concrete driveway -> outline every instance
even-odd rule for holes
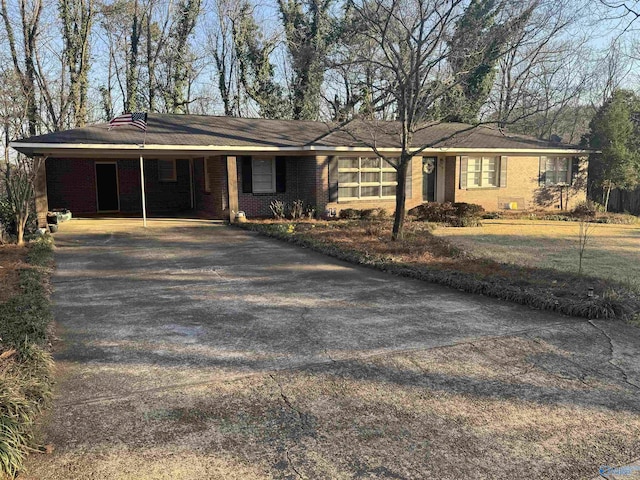
[[[142,229],[139,220],[76,219],[62,225],[56,237],[57,270],[51,282],[59,342],[55,345],[59,379],[53,410],[43,429],[43,442],[54,446],[53,454],[30,457],[26,478],[68,479],[213,478],[595,478],[601,465],[631,465],[640,455],[640,329],[618,322],[588,321],[558,316],[342,263],[315,253],[228,227],[198,220],[151,220],[149,229]]]

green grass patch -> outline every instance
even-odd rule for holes
[[[30,267],[20,271],[20,293],[0,305],[0,474],[12,479],[22,468],[25,455],[36,448],[34,441],[34,425],[36,420],[51,396],[53,360],[47,349],[48,329],[52,319],[50,304],[45,286],[51,269],[53,254],[53,244],[51,238],[47,236],[30,243],[27,257]]]

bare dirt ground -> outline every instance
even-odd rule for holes
[[[640,456],[640,329],[620,322],[584,320],[559,316],[342,263],[303,249],[209,222],[155,221],[144,231],[132,220],[100,220],[66,222],[57,237],[57,271],[51,281],[60,341],[57,346],[58,384],[54,407],[42,430],[42,442],[53,446],[52,455],[31,455],[25,479],[374,479],[596,478],[602,466],[633,466]]]

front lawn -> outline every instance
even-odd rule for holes
[[[629,273],[638,268],[637,255],[630,246],[622,247],[629,241],[629,235],[637,234],[637,227],[617,226],[618,235],[610,234],[617,242],[610,249],[610,256],[615,257],[619,254],[634,255],[636,260],[626,257],[615,260],[627,268],[624,274],[613,279],[606,276],[582,275],[577,274],[577,247],[573,248],[569,239],[556,241],[565,246],[566,255],[574,251],[573,268],[558,269],[552,264],[544,265],[515,261],[518,255],[515,251],[512,258],[493,258],[465,248],[462,241],[450,241],[426,222],[408,221],[403,240],[390,241],[391,220],[292,221],[252,221],[242,225],[246,228],[302,245],[345,260],[402,275],[444,285],[468,292],[486,295],[530,306],[538,309],[556,311],[564,314],[588,318],[614,318],[637,319],[640,313],[640,298]],[[532,260],[544,257],[544,242],[537,238],[524,248]],[[584,265],[592,264],[596,242],[588,246]],[[479,228],[441,228],[446,232],[478,232]],[[609,226],[595,225],[593,232],[602,234]],[[563,222],[568,230],[579,228],[576,222]],[[598,238],[598,245],[606,245],[606,238],[594,235],[593,239]],[[538,231],[545,230],[539,224]]]
[[[576,222],[514,220],[483,220],[481,227],[460,228],[444,227],[435,230],[434,234],[449,241],[473,255],[501,262],[533,267],[556,269],[569,272],[576,272],[578,268],[578,238],[579,226]],[[588,241],[583,261],[583,271],[587,275],[640,285],[640,225],[591,224],[591,235]]]

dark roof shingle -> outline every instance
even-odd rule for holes
[[[132,144],[193,146],[198,147],[241,147],[302,149],[306,147],[326,148],[343,147],[367,147],[373,144],[380,148],[399,148],[399,122],[353,122],[340,128],[336,124],[307,121],[259,119],[195,115],[149,114],[146,133],[134,127],[126,126],[109,130],[106,123],[46,134],[25,139],[12,144],[18,151],[23,143],[35,144],[114,145]],[[449,123],[434,123],[415,133],[413,146],[427,146],[435,148],[537,149],[577,149],[572,145],[552,143],[521,135],[508,134],[492,127]]]

